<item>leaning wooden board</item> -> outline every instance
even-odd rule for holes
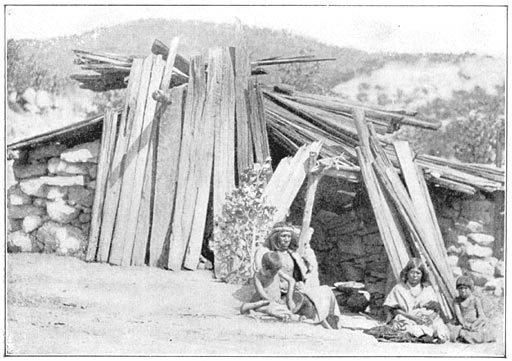
[[[186,91],[186,86],[171,89],[171,103],[161,115],[159,125],[157,136],[156,177],[155,184],[152,225],[151,229],[149,263],[150,266],[167,265],[168,255],[164,253],[164,247],[168,247],[169,238],[168,235],[173,217],[176,193],[176,187],[178,167],[180,156],[183,116],[183,105],[185,101]]]
[[[122,181],[118,207],[112,239],[111,249],[109,257],[109,263],[117,265],[121,265],[125,246],[125,237],[129,215],[132,210],[131,206],[133,187],[137,171],[136,166],[142,132],[145,108],[152,68],[155,60],[153,55],[144,59],[142,76],[140,82],[136,108],[133,110],[134,116],[131,128],[127,128],[126,131],[129,135],[124,160],[124,167],[122,175]]]
[[[137,103],[137,97],[140,81],[142,77],[143,67],[143,59],[134,59],[130,74],[130,79],[126,97],[125,106],[120,123],[115,149],[108,178],[105,199],[103,207],[102,219],[102,223],[96,259],[101,262],[107,262],[109,257],[116,216],[118,207],[125,164],[125,155],[130,133],[126,129],[135,115],[135,110]]]
[[[102,130],[101,144],[96,181],[96,187],[91,216],[91,227],[89,233],[88,246],[86,256],[86,261],[94,261],[96,257],[102,221],[103,208],[105,197],[107,183],[107,179],[114,151],[119,119],[119,113],[108,108],[104,116]]]
[[[172,270],[181,270],[185,251],[190,234],[194,211],[197,195],[197,191],[194,165],[196,161],[196,151],[200,145],[196,142],[195,137],[197,129],[200,125],[201,118],[206,97],[206,85],[205,62],[201,56],[197,56],[191,59],[191,64],[186,103],[185,106],[182,139],[178,169],[178,178],[176,196],[175,208],[169,243],[169,251],[167,267]]]

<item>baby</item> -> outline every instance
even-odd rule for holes
[[[255,292],[250,302],[242,304],[240,311],[243,315],[253,310],[264,313],[285,321],[293,320],[298,321],[300,316],[294,315],[292,311],[296,309],[296,305],[293,299],[295,284],[295,280],[281,271],[282,263],[278,252],[266,252],[262,258],[262,267],[254,276],[253,280]],[[283,300],[281,297],[281,290],[280,285],[281,279],[288,283],[288,292]]]
[[[459,341],[467,343],[479,343],[494,342],[495,338],[486,326],[486,317],[483,311],[481,300],[473,294],[474,282],[469,276],[460,276],[456,282],[456,286],[459,296],[454,299],[454,308],[456,316],[456,324],[450,326],[450,337],[451,341]]]

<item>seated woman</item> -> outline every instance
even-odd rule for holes
[[[314,323],[320,323],[327,328],[339,328],[340,313],[334,295],[329,286],[319,286],[318,274],[315,270],[316,264],[316,258],[313,251],[306,247],[305,257],[301,257],[297,251],[298,247],[298,236],[293,227],[286,223],[280,222],[275,224],[271,232],[265,241],[263,245],[256,250],[254,260],[253,269],[256,274],[262,267],[262,261],[263,255],[269,252],[275,252],[279,255],[282,265],[281,272],[291,277],[295,280],[295,291],[302,297],[304,297],[303,308],[296,312],[300,315],[304,315]],[[280,289],[283,297],[288,293],[288,282],[281,278]]]
[[[412,258],[401,272],[400,276],[401,282],[396,285],[387,296],[383,305],[387,308],[391,321],[392,326],[406,331],[417,338],[426,335],[436,338],[443,342],[449,340],[449,330],[436,310],[440,310],[438,298],[432,286],[428,284],[428,275],[422,261],[416,258]]]

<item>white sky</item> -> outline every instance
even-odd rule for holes
[[[234,23],[237,17],[246,25],[278,29],[285,29],[295,33],[312,37],[329,44],[353,47],[369,51],[412,52],[449,52],[458,53],[466,51],[504,56],[506,51],[506,7],[447,7],[443,6],[415,7],[326,6],[302,6],[31,6],[6,6],[6,38],[36,38],[40,39],[64,35],[79,34],[100,27],[145,18],[173,18],[185,20],[200,20],[219,23]]]

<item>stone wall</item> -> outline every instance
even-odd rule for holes
[[[319,184],[314,207],[311,226],[315,229],[310,245],[315,251],[319,265],[320,282],[331,286],[337,281],[356,281],[364,283],[371,296],[370,303],[370,312],[379,317],[383,316],[382,304],[386,294],[393,285],[392,277],[388,282],[389,262],[376,222],[373,212],[365,191],[361,186],[325,177]],[[495,203],[492,197],[487,198],[482,194],[467,196],[456,193],[449,194],[436,187],[433,191],[433,200],[448,256],[455,277],[467,272],[473,277],[477,285],[495,289],[496,294],[503,293],[503,261],[498,259],[499,247],[494,247],[495,217]],[[289,220],[295,224],[300,225],[302,221],[303,199],[305,191],[303,186],[292,206]]]
[[[86,248],[91,217],[100,142],[95,142],[80,144],[70,148],[60,144],[51,144],[35,148],[29,151],[21,152],[13,165],[13,171],[17,182],[8,189],[7,198],[8,233],[7,244],[8,252],[45,252],[82,257]]]

